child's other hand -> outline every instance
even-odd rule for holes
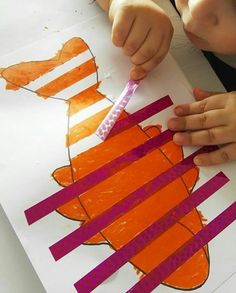
[[[113,0],[110,2],[109,17],[113,23],[112,30],[112,40],[115,45],[123,48],[124,53],[130,57],[131,61],[134,65],[130,72],[130,78],[136,80],[142,79],[143,78],[163,60],[169,49],[173,33],[173,29],[169,18],[162,9],[150,0],[142,1],[144,0]]]
[[[201,165],[203,166],[223,163],[232,160],[236,160],[236,92],[216,94],[204,91],[196,88],[194,91],[194,95],[197,101],[190,104],[178,105],[175,109],[176,118],[171,118],[168,122],[168,127],[174,131],[183,131],[181,132],[177,132],[174,136],[174,140],[178,145],[221,145],[219,150],[206,154],[202,154],[195,157],[194,161],[197,165]]]

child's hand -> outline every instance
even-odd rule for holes
[[[173,29],[170,20],[163,10],[150,0],[112,0],[110,2],[109,17],[113,23],[112,30],[112,40],[115,45],[123,48],[124,53],[130,57],[131,61],[134,65],[130,73],[130,78],[136,80],[144,78],[152,69],[161,62],[168,52],[173,33]]]
[[[222,145],[219,150],[206,154],[202,154],[195,157],[194,162],[198,165],[212,165],[227,162],[225,161],[236,160],[236,92],[216,94],[211,93],[195,88],[194,93],[195,98],[199,101],[189,104],[180,105],[175,108],[175,114],[179,117],[175,118],[171,118],[168,122],[168,127],[174,131],[182,131],[184,132],[179,132],[174,135],[174,141],[180,145]]]

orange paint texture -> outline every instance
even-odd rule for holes
[[[111,207],[129,194],[183,159],[182,149],[172,141],[155,150],[116,173],[81,195],[62,206],[57,211],[62,215],[73,220],[80,221],[80,225],[88,222]],[[198,179],[198,168],[193,168],[181,177],[154,194],[142,203],[118,219],[88,241],[87,244],[108,243],[113,249],[118,250],[151,224],[156,221],[168,211],[189,195]],[[70,159],[70,165],[56,169],[51,176],[62,186],[67,186],[121,155],[160,133],[161,126],[150,126],[143,129],[137,125]],[[138,254],[130,260],[136,270],[146,274],[158,265],[203,227],[201,214],[195,209],[157,239],[156,239]],[[16,89],[25,85],[88,49],[87,45],[79,38],[73,38],[64,45],[62,49],[52,59],[44,61],[37,61],[21,63],[2,70],[0,75],[7,80],[7,89]],[[186,289],[193,289],[199,287],[206,281],[209,271],[209,258],[207,246],[198,252],[175,272],[166,279],[164,284],[175,288]],[[87,62],[49,83],[37,91],[38,95],[49,96],[66,88],[81,79],[95,72],[97,68],[93,58]],[[109,110],[108,108],[70,127],[66,137],[68,148],[94,132]],[[95,81],[93,85],[67,100],[69,117],[92,105],[105,97],[98,90],[99,82]],[[123,117],[130,115],[124,112]]]
[[[70,127],[69,133],[67,136],[67,147],[72,145],[79,141],[80,140],[90,135],[95,132],[99,125],[111,108],[112,107],[109,107],[99,112],[91,117],[74,126],[71,129]]]
[[[104,95],[98,91],[98,86],[99,88],[100,83],[97,83],[72,97],[68,100],[68,104],[70,104],[70,109],[69,107],[68,115],[71,116],[82,110],[87,107],[97,102],[105,97],[105,95]]]
[[[36,91],[39,95],[44,97],[48,97],[52,96],[70,86],[86,77],[95,72],[96,72],[96,67],[95,63],[93,59],[91,59],[62,75],[51,82],[45,85]]]
[[[117,202],[124,198],[130,193],[152,179],[172,166],[182,159],[182,150],[172,142],[170,142],[161,148],[154,151],[120,171],[83,194],[80,198],[75,199],[58,209],[61,214],[72,219],[81,221],[84,223],[88,222],[109,208]],[[88,244],[107,243],[114,249],[119,249],[125,244],[172,208],[189,195],[190,191],[193,187],[198,177],[198,170],[194,168],[187,173],[164,188],[160,191],[155,193],[147,200],[117,220],[108,227],[87,242]],[[137,126],[132,128],[79,155],[73,159],[70,166],[66,166],[55,171],[53,176],[61,186],[66,186],[72,183],[72,177],[71,170],[74,171],[73,175],[74,181],[84,176],[125,152],[144,142],[148,139],[148,135]],[[130,262],[144,274],[149,272],[202,228],[201,218],[197,210],[194,210],[160,237],[154,241],[141,252],[132,259]],[[195,288],[201,285],[207,279],[209,266],[207,248],[200,250],[200,251],[167,279],[164,283],[173,287],[185,289]],[[169,156],[169,160],[165,154],[166,152]]]
[[[7,81],[6,89],[12,90],[16,90],[26,85],[35,80],[44,74],[52,70],[58,66],[68,61],[74,57],[87,50],[88,50],[88,46],[82,39],[78,38],[73,38],[65,43],[62,49],[58,51],[54,57],[48,60],[42,61],[37,61],[23,62],[6,68],[2,68],[0,73],[3,78]]]

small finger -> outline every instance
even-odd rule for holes
[[[131,30],[135,20],[134,16],[130,15],[128,16],[130,17],[125,17],[125,13],[122,11],[118,11],[113,21],[112,30],[112,41],[115,46],[119,47],[123,47],[124,44],[129,34],[130,30]]]
[[[223,93],[221,92],[212,92],[201,89],[196,87],[196,88],[193,89],[193,94],[196,100],[202,100],[211,96],[213,96],[218,95]]]
[[[146,62],[155,56],[159,50],[161,45],[161,37],[158,41],[156,33],[152,30],[148,33],[147,37],[141,46],[132,57],[131,60],[133,64],[140,65],[144,64]]]
[[[137,18],[135,20],[123,45],[123,50],[126,56],[133,56],[139,49],[148,37],[150,31],[150,27],[146,25],[142,18]]]
[[[225,106],[226,101],[225,100],[221,95],[217,96],[213,96],[208,98],[204,100],[199,101],[188,104],[185,104],[179,105],[176,107],[175,107],[174,111],[177,116],[183,116],[187,115],[198,114],[206,112],[212,110],[219,109],[223,109]]]
[[[179,117],[171,118],[168,122],[168,128],[174,131],[195,130],[206,129],[225,125],[227,121],[227,115],[225,115],[225,111],[223,110],[214,110],[203,113],[185,116],[186,117]]]
[[[224,126],[220,126],[222,127],[218,127],[204,130],[196,131],[182,132],[175,133],[174,137],[173,138],[174,142],[179,145],[211,145],[228,143],[232,141],[232,134],[230,129],[229,131],[229,127]]]
[[[149,72],[153,70],[165,57],[169,49],[169,42],[160,41],[162,42],[162,44],[160,48],[156,54],[149,60],[145,63],[141,65],[140,65],[144,71],[148,73]]]
[[[194,163],[199,166],[204,166],[215,165],[225,163],[229,161],[236,160],[236,143],[231,143],[222,147],[217,150],[210,153],[197,155],[194,159]]]

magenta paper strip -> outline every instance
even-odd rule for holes
[[[158,237],[194,208],[203,202],[229,181],[229,179],[221,172],[215,176],[195,191],[175,207],[168,212],[161,218],[125,245],[120,249],[105,260],[76,283],[75,286],[78,292],[90,292],[93,290],[116,271],[144,248],[152,241]]]
[[[127,117],[120,120],[115,124],[108,136],[108,138],[109,138],[141,122],[158,113],[172,105],[173,105],[173,103],[169,96],[167,95],[147,106],[132,114]]]
[[[208,152],[213,149],[216,149],[216,147],[208,146],[210,147],[203,147],[180,162],[153,179],[133,192],[129,194],[126,198],[117,203],[108,210],[88,223],[82,226],[71,233],[50,247],[50,250],[55,260],[57,260],[61,258],[76,248],[91,237],[101,231],[115,220],[145,200],[150,196],[182,175],[193,167],[194,167],[193,159],[196,155],[201,153]]]
[[[141,293],[150,292],[163,282],[166,278],[191,257],[200,249],[203,247],[221,232],[228,226],[236,220],[236,201],[213,220],[206,226],[196,234],[180,248],[174,253],[161,263],[161,264],[148,274],[129,290],[128,289],[127,293]]]
[[[57,192],[45,199],[26,210],[25,213],[26,218],[29,225],[37,221],[55,210],[72,199],[80,195],[97,184],[121,170],[140,158],[144,156],[149,152],[166,143],[171,140],[173,136],[173,132],[167,129],[166,131],[157,136],[150,139],[144,143],[124,154],[115,159],[101,167],[67,187]]]

